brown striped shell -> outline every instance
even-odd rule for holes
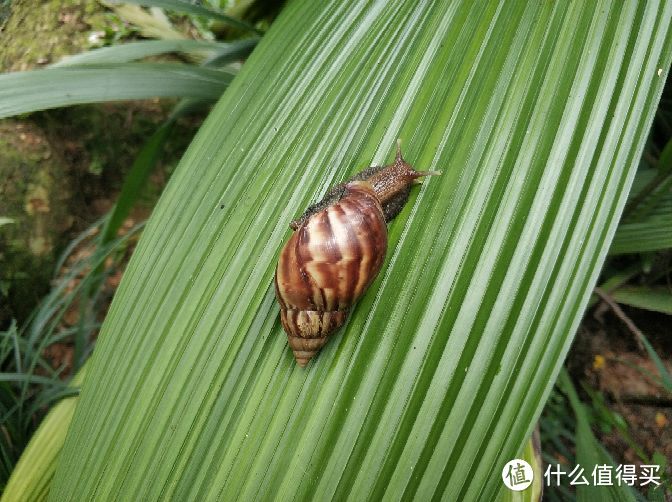
[[[297,362],[303,368],[325,344],[329,336],[345,323],[350,308],[364,293],[382,268],[387,247],[387,222],[398,214],[408,197],[411,183],[417,178],[439,172],[418,172],[404,161],[398,148],[396,161],[389,166],[367,168],[347,182],[331,189],[322,201],[310,207],[303,216],[290,225],[295,231],[281,252],[275,276],[276,295],[281,308],[281,322]]]
[[[326,342],[328,336],[345,322],[348,309],[364,292],[378,273],[383,263],[387,245],[387,230],[382,208],[370,184],[365,181],[355,181],[346,184],[344,198],[313,215],[303,223],[292,236],[281,253],[276,274],[276,294],[281,307],[281,322],[288,335],[289,344],[300,366],[304,366]]]

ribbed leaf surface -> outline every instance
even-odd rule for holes
[[[524,444],[554,382],[613,236],[670,63],[672,2],[575,1],[571,2],[296,1],[286,7],[210,116],[177,169],[145,231],[106,320],[56,474],[52,500],[99,498],[197,500],[333,498],[491,500],[500,488],[502,467]],[[271,284],[279,248],[290,233],[288,223],[331,185],[367,165],[390,161],[397,137],[403,138],[407,159],[422,169],[443,169],[443,176],[427,180],[390,227],[390,244],[385,268],[355,309],[349,323],[305,370],[297,367],[286,345]]]

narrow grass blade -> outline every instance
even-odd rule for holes
[[[44,377],[39,375],[22,373],[0,372],[0,382],[20,382],[28,384],[37,383],[41,383],[47,385],[57,385],[59,381],[55,382],[52,378]]]
[[[159,40],[135,42],[92,50],[72,56],[67,56],[62,60],[50,66],[50,68],[57,68],[95,64],[102,64],[125,63],[148,57],[169,53],[206,53],[211,54],[223,61],[233,61],[248,55],[257,43],[259,39],[250,39],[230,43],[193,40]]]
[[[617,302],[634,307],[664,313],[672,316],[672,292],[666,287],[626,286],[614,290],[611,295]]]
[[[152,134],[139,153],[124,181],[120,195],[101,232],[101,243],[105,244],[115,237],[118,230],[132,208],[156,163],[167,138],[173,128],[174,120],[169,120],[163,124]]]
[[[646,337],[642,335],[641,340],[650,358],[654,363],[659,374],[658,376],[662,385],[667,392],[672,393],[672,376],[663,361]]]
[[[639,171],[633,189],[633,193],[626,209],[627,213],[619,225],[610,250],[611,255],[634,253],[641,253],[672,248],[672,177],[667,173],[661,173],[657,175],[655,170]]]
[[[0,75],[0,118],[52,108],[96,102],[141,99],[156,97],[185,97],[212,100],[216,101],[233,77],[231,72],[187,65],[169,64],[123,63],[105,65],[37,70]]]

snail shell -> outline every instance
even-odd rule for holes
[[[327,341],[327,337],[345,322],[349,308],[364,292],[379,272],[384,260],[387,246],[387,230],[383,210],[370,183],[363,181],[354,181],[346,184],[344,196],[337,202],[314,214],[299,227],[282,250],[276,274],[276,294],[281,307],[281,322],[288,335],[289,344],[299,365],[304,366]]]
[[[350,180],[331,189],[322,201],[308,208],[305,214],[290,225],[295,231],[281,251],[275,277],[276,295],[281,308],[281,322],[297,362],[303,368],[326,343],[329,336],[345,323],[350,307],[361,297],[380,271],[387,249],[387,222],[399,212],[408,198],[411,183],[419,177],[440,173],[436,172],[418,172],[405,162],[399,148],[395,162],[388,166],[367,168]]]

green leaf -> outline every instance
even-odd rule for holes
[[[54,500],[98,498],[200,500],[215,499],[419,499],[493,500],[501,487],[501,470],[528,439],[570,345],[616,229],[663,85],[672,56],[672,2],[385,2],[296,0],[288,4],[210,115],[178,167],[148,223],[107,316],[61,457],[50,496]],[[421,169],[443,169],[443,175],[425,181],[389,228],[389,248],[384,270],[354,308],[348,323],[304,370],[296,366],[280,326],[272,283],[278,252],[290,233],[287,224],[330,186],[366,166],[391,160],[397,137],[404,138],[406,158]]]
[[[672,376],[668,370],[664,362],[657,353],[651,344],[645,336],[638,337],[646,349],[648,356],[653,362],[658,372],[661,384],[667,392],[672,393]]]
[[[48,377],[44,377],[37,375],[30,375],[22,373],[0,372],[0,382],[25,382],[29,384],[32,383],[41,383],[47,385],[55,385],[54,380]]]
[[[219,11],[196,4],[181,0],[112,0],[108,3],[115,4],[133,4],[148,7],[156,7],[173,10],[178,12],[201,16],[221,21],[236,27],[253,32],[257,34],[262,34],[259,30],[245,22],[227,15]]]
[[[672,248],[672,205],[661,208],[653,214],[637,222],[623,223],[618,227],[612,246],[609,252],[612,255],[649,252],[662,250]]]
[[[66,67],[83,65],[98,64],[125,63],[141,59],[146,57],[175,52],[184,53],[205,52],[213,54],[217,57],[225,60],[232,61],[248,55],[259,39],[250,39],[228,43],[194,40],[159,40],[134,42],[87,51],[73,56],[67,56],[60,61],[50,66],[50,68]]]
[[[0,217],[0,227],[5,225],[12,224],[16,221],[15,220],[11,218],[5,217]]]
[[[672,248],[672,176],[666,173],[656,174],[656,170],[647,169],[638,172],[635,181],[629,203],[637,206],[629,205],[629,214],[625,215],[618,227],[610,251],[611,255],[631,253],[641,253]]]
[[[141,99],[156,97],[185,97],[212,100],[216,101],[233,77],[231,72],[187,65],[172,64],[123,63],[80,67],[47,69],[12,73],[0,75],[0,118],[41,110],[71,105],[96,102]]]
[[[611,294],[616,302],[639,308],[659,312],[672,315],[672,294],[668,288],[645,287],[631,286],[625,286],[614,290]]]

